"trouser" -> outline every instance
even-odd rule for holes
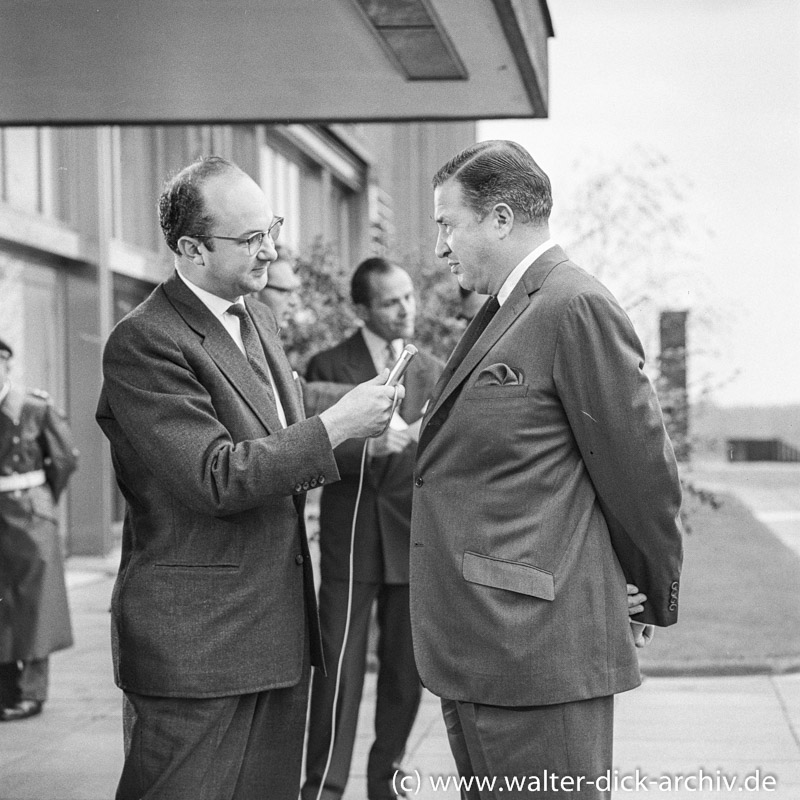
[[[451,749],[462,784],[461,796],[465,800],[509,800],[525,798],[540,800],[598,800],[611,797],[605,789],[605,780],[596,780],[611,774],[613,738],[613,695],[580,701],[543,706],[504,707],[442,699],[442,709]]]
[[[384,800],[395,797],[391,790],[391,778],[404,752],[407,739],[415,720],[421,696],[421,686],[414,660],[411,633],[408,586],[354,583],[350,627],[341,676],[337,707],[334,747],[322,797],[328,800],[341,797],[346,787],[350,769],[365,675],[369,627],[373,602],[377,599],[379,633],[378,652],[379,666],[375,715],[375,740],[370,751],[367,767],[367,793],[369,800]],[[306,779],[302,793],[303,800],[315,800],[328,757],[330,746],[336,673],[343,640],[347,607],[347,581],[323,581],[320,590],[319,607],[328,674],[326,678],[316,673],[313,680],[306,759]]]
[[[309,660],[307,651],[301,678],[296,686],[236,696],[202,699],[153,697],[130,693],[125,693],[130,727],[123,769],[115,800],[298,800],[309,681]]]
[[[44,702],[47,698],[49,681],[49,657],[27,661],[0,664],[0,697],[3,707],[11,707],[21,700],[28,700]]]

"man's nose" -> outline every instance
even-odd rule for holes
[[[264,236],[258,251],[257,256],[263,260],[267,260],[271,262],[276,260],[278,256],[276,248],[270,236]]]
[[[435,253],[438,258],[444,258],[450,253],[450,249],[447,244],[441,235],[442,234],[438,234],[435,249]]]

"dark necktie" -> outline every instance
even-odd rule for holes
[[[463,360],[472,348],[501,306],[495,296],[490,296],[479,313],[480,317],[472,327],[468,328],[456,347],[443,372],[433,392],[433,398],[438,398]],[[427,423],[418,443],[417,454],[421,453],[430,440],[447,418],[460,393],[460,387],[454,389]]]
[[[451,376],[454,373],[458,366],[472,348],[497,312],[500,306],[496,296],[490,296],[484,305],[482,309],[481,315],[473,327],[466,330],[461,341],[457,345],[452,358],[448,364],[448,371]]]
[[[257,375],[266,386],[274,401],[269,369],[262,345],[250,316],[245,307],[239,304],[234,304],[228,308],[228,313],[237,316],[240,321],[240,331],[243,344],[250,364]]]

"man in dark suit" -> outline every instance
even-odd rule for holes
[[[353,580],[352,606],[338,699],[334,747],[322,797],[333,800],[342,796],[348,779],[367,659],[368,635],[373,606],[377,602],[379,668],[375,717],[375,738],[367,764],[367,793],[369,800],[395,798],[390,781],[399,764],[418,709],[421,690],[413,656],[409,615],[408,579],[413,461],[422,409],[444,365],[421,349],[409,366],[404,381],[406,396],[384,436],[369,440],[363,486],[355,526],[351,575],[351,540],[364,440],[349,440],[334,451],[342,481],[323,488],[320,513],[321,578],[320,611],[323,641],[331,662],[340,656],[347,617],[349,579]],[[413,284],[407,272],[381,258],[370,258],[359,264],[351,280],[351,297],[364,327],[338,345],[315,356],[308,365],[307,380],[355,383],[373,378],[386,365],[392,365],[414,334],[416,307]],[[316,798],[330,748],[336,673],[332,664],[327,677],[313,676],[304,800]]]
[[[260,187],[235,164],[210,156],[185,168],[169,183],[160,199],[160,222],[168,245],[175,255],[176,272],[114,328],[104,351],[104,382],[96,418],[110,442],[116,477],[126,501],[121,564],[112,599],[115,680],[125,693],[131,727],[117,797],[181,800],[264,797],[297,800],[310,666],[323,664],[314,589],[303,519],[304,495],[309,488],[339,479],[332,449],[346,439],[379,433],[388,422],[395,392],[378,378],[356,388],[322,414],[305,420],[295,379],[279,343],[275,317],[266,307],[246,296],[264,287],[282,219],[276,216]]]
[[[539,777],[539,784],[525,780],[526,791],[505,791],[497,797],[600,797],[593,780],[611,768],[613,696],[641,683],[635,648],[653,632],[644,624],[670,625],[676,621],[682,540],[678,519],[681,494],[676,464],[654,390],[643,371],[644,352],[628,318],[608,290],[572,262],[550,237],[547,223],[552,203],[549,180],[524,148],[510,141],[479,142],[456,156],[434,177],[435,218],[439,229],[436,251],[464,287],[492,296],[467,329],[446,366],[423,419],[415,469],[411,559],[411,612],[416,660],[423,684],[441,697],[451,747],[461,776]],[[625,598],[626,578],[648,596],[643,614],[630,623]],[[572,785],[543,785],[544,771],[573,779]],[[473,786],[467,797],[495,797]]]

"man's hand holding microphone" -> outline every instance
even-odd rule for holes
[[[407,345],[397,362],[391,370],[385,369],[374,378],[356,386],[331,407],[320,413],[320,418],[326,429],[333,448],[349,438],[365,438],[380,435],[386,430],[393,413],[404,396],[405,389],[400,382],[406,367],[417,351],[413,345]]]

